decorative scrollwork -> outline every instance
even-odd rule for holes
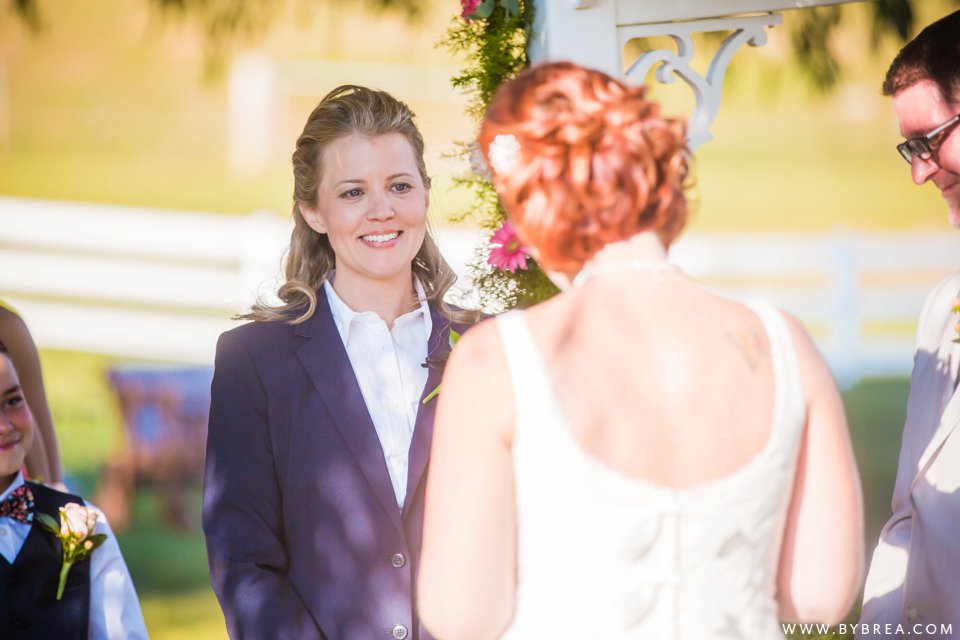
[[[661,64],[656,73],[657,81],[665,84],[672,83],[677,75],[693,90],[696,100],[696,110],[689,123],[688,144],[692,150],[713,137],[709,130],[720,108],[724,75],[735,53],[745,44],[760,46],[766,43],[766,28],[782,23],[782,15],[768,14],[760,16],[753,16],[683,22],[625,26],[618,29],[621,48],[631,39],[662,35],[671,36],[677,48],[676,52],[664,49],[653,50],[642,53],[630,66],[624,75],[637,82],[643,82],[655,65]],[[719,47],[705,76],[693,68],[694,47],[692,33],[709,31],[733,31]]]

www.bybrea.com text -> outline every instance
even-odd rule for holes
[[[842,634],[854,634],[861,638],[888,638],[910,636],[916,637],[943,638],[953,638],[953,624],[920,623],[908,624],[841,624],[834,626],[823,624],[814,624],[786,623],[782,625],[784,633],[789,634],[799,632],[803,634],[826,634],[832,632]]]

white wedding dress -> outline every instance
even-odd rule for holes
[[[570,433],[522,312],[512,312],[496,318],[512,377],[517,415],[513,447],[518,535],[518,579],[514,620],[502,638],[513,640],[615,640],[621,638],[704,640],[738,638],[783,639],[775,598],[777,571],[783,531],[805,419],[805,406],[793,344],[782,316],[769,306],[751,305],[762,321],[768,335],[776,384],[775,410],[770,438],[761,452],[733,474],[689,489],[675,490],[619,474],[580,448]]]

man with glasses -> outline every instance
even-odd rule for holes
[[[928,637],[960,637],[960,395],[957,391],[960,351],[957,300],[960,295],[960,272],[956,272],[938,284],[926,300],[919,320],[915,358],[893,500],[893,516],[885,525],[871,563],[864,592],[864,603],[857,631],[858,638],[923,636]],[[928,26],[898,54],[887,73],[882,92],[891,97],[905,141],[896,148],[909,165],[913,181],[919,185],[930,181],[939,189],[947,205],[951,225],[960,228],[960,10]]]

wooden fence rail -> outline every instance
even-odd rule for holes
[[[24,314],[40,346],[182,363],[210,363],[218,334],[236,324],[230,317],[246,309],[259,294],[270,298],[281,269],[281,257],[289,238],[290,221],[267,211],[238,216],[199,212],[183,212],[0,197],[0,297]],[[936,281],[960,266],[960,236],[947,230],[937,233],[685,235],[672,251],[673,261],[706,285],[733,296],[766,300],[795,314],[807,324],[842,384],[848,385],[867,375],[906,375],[911,367],[915,324],[924,295]],[[461,275],[482,235],[476,230],[442,228],[439,232],[441,249]]]

